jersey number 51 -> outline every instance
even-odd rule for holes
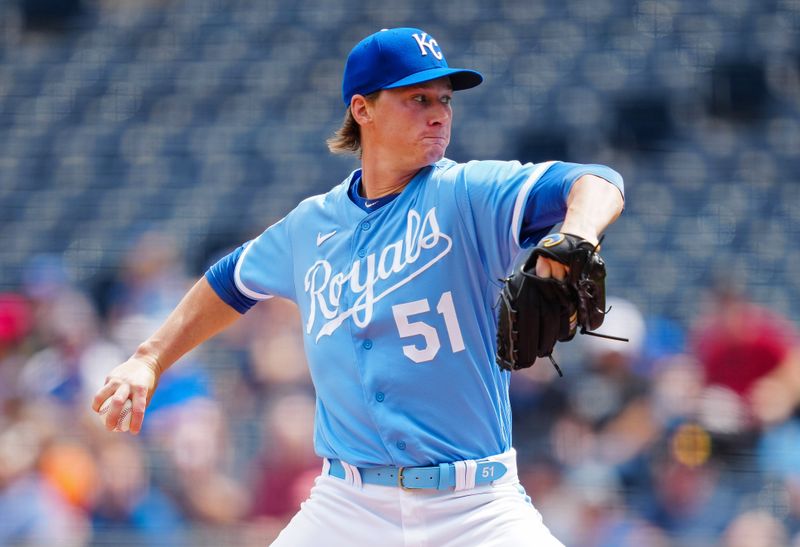
[[[406,338],[414,336],[422,336],[425,344],[421,347],[412,344],[404,345],[402,349],[405,356],[415,363],[423,363],[431,361],[435,358],[441,348],[440,337],[435,328],[422,320],[410,321],[410,316],[431,312],[428,298],[391,306],[400,338]],[[461,331],[456,314],[451,291],[447,291],[442,294],[436,306],[436,312],[443,316],[445,325],[452,352],[457,353],[465,349]]]

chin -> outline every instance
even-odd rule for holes
[[[432,164],[440,160],[445,157],[446,147],[438,147],[435,149],[430,151],[426,156],[428,160],[426,166]]]

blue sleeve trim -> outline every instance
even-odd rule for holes
[[[588,174],[594,175],[604,179],[618,188],[624,198],[624,182],[622,176],[614,170],[606,166],[598,164],[586,164],[562,163],[555,167],[564,167],[563,177],[564,189],[563,198],[566,200],[574,182],[582,176]]]
[[[606,166],[597,164],[580,164],[564,162],[559,162],[550,167],[534,185],[528,196],[525,206],[523,224],[520,236],[520,241],[524,247],[536,242],[549,232],[553,226],[561,222],[566,214],[566,202],[573,185],[581,176],[588,174],[594,175],[604,179],[618,188],[624,197],[624,184],[621,174]]]
[[[247,244],[247,242],[215,263],[206,271],[205,276],[212,288],[221,299],[241,314],[245,313],[256,304],[259,300],[252,299],[242,294],[236,286],[234,279],[235,268],[238,261]]]

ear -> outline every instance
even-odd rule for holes
[[[356,122],[360,125],[364,125],[372,120],[372,110],[369,102],[363,95],[357,94],[352,97],[350,105],[351,113]]]

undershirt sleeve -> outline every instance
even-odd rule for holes
[[[547,171],[533,187],[527,198],[524,211],[520,240],[523,246],[536,243],[551,231],[553,226],[562,221],[566,212],[566,204],[568,195],[575,181],[583,175],[590,174],[604,179],[618,188],[624,197],[624,183],[620,174],[607,166],[596,164],[580,164],[564,162],[559,162],[550,167]]]
[[[221,299],[241,314],[245,313],[259,301],[246,296],[238,289],[235,283],[234,276],[236,265],[241,255],[249,242],[247,242],[219,260],[206,271],[205,276],[212,288]]]

